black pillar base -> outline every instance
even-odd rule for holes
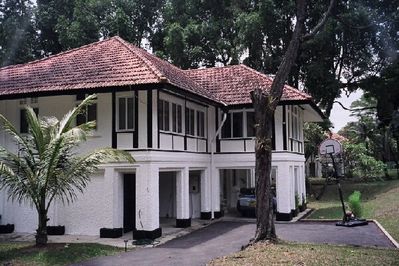
[[[200,219],[203,220],[210,220],[211,218],[211,212],[201,212],[201,214]]]
[[[218,219],[224,216],[224,215],[223,211],[215,211],[214,214],[214,218],[217,219]]]
[[[294,209],[292,210],[291,211],[292,217],[296,217],[298,215],[299,211],[298,209]]]
[[[279,221],[291,221],[293,217],[291,212],[289,213],[281,213],[277,212],[276,215],[276,220]]]
[[[179,228],[186,228],[191,226],[191,218],[187,218],[189,219],[176,219],[176,227]]]
[[[133,238],[134,240],[147,239],[151,239],[153,240],[160,237],[162,234],[162,228],[158,228],[156,229],[151,231],[143,230],[133,230]]]

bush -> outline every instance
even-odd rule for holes
[[[344,142],[344,161],[345,165],[346,175],[350,177],[358,177],[366,179],[371,179],[380,177],[384,175],[384,168],[387,166],[382,162],[369,155],[367,150],[364,144],[355,144],[348,142]]]
[[[361,197],[361,195],[360,191],[354,191],[349,197],[348,201],[350,210],[354,215],[356,218],[360,218],[362,215]]]

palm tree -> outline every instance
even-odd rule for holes
[[[50,206],[54,199],[58,199],[65,203],[73,202],[77,197],[77,192],[82,193],[89,182],[91,174],[95,172],[101,164],[111,162],[122,161],[135,162],[128,152],[107,148],[98,149],[82,156],[76,155],[76,149],[80,143],[86,141],[87,137],[95,127],[95,121],[88,122],[78,126],[74,126],[77,115],[84,112],[87,106],[94,102],[96,95],[90,95],[81,104],[70,111],[60,120],[54,117],[38,117],[32,108],[26,107],[26,117],[30,134],[23,135],[17,132],[14,126],[4,116],[0,115],[0,119],[6,132],[13,137],[19,147],[18,155],[0,146],[0,189],[7,189],[9,198],[14,201],[31,203],[36,209],[38,214],[38,226],[36,236],[36,246],[43,246],[47,244],[47,214]]]

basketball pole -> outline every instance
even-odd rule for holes
[[[332,160],[334,171],[334,177],[336,178],[339,192],[340,200],[342,205],[343,215],[343,222],[347,222],[348,221],[346,216],[346,212],[345,205],[344,203],[342,190],[340,182],[340,178],[337,173],[337,170],[335,161],[332,153],[329,153],[330,156]]]

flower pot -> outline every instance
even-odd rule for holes
[[[100,238],[118,238],[122,236],[123,234],[123,228],[101,228],[100,231]]]
[[[9,224],[5,225],[0,225],[0,234],[6,234],[11,233],[13,232],[15,228],[14,224]]]
[[[47,226],[47,234],[50,235],[64,235],[65,233],[65,226]]]

